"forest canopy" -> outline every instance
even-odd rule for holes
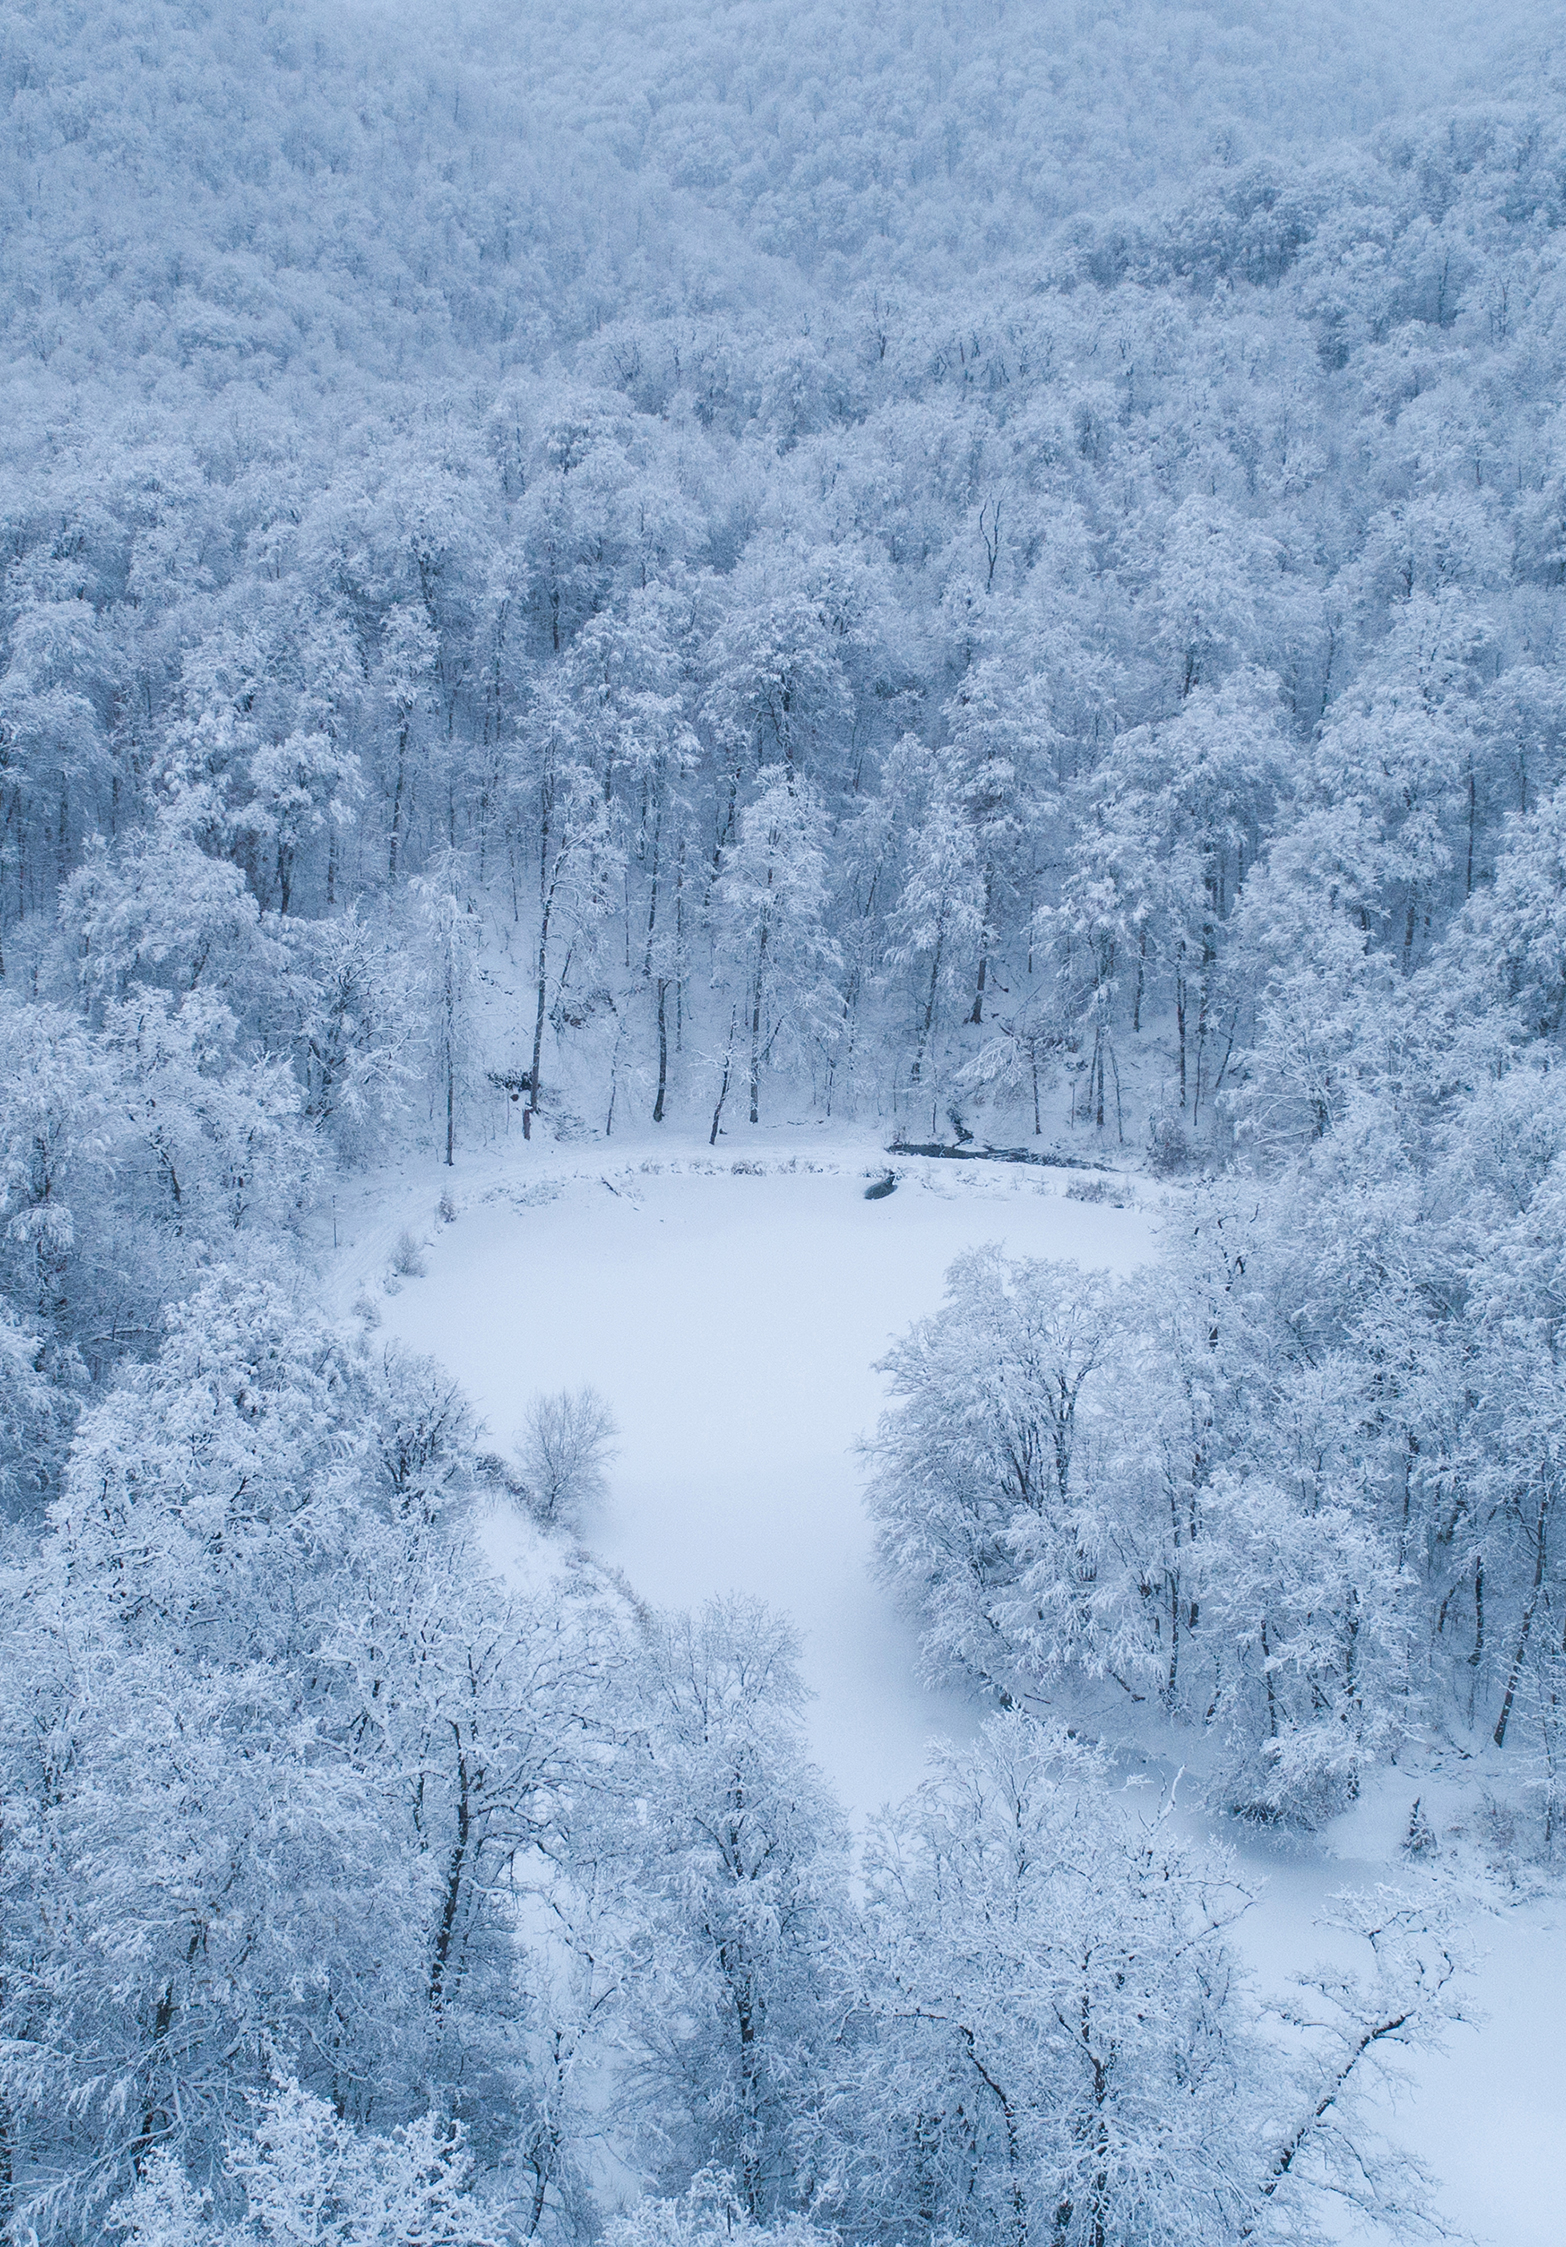
[[[1436,1735],[1511,1759],[1541,1859],[1566,1811],[1562,1351],[1566,984],[1566,57],[1551,8],[1065,0],[588,0],[412,9],[298,0],[17,0],[0,25],[0,398],[0,1504],[7,1524],[0,2239],[184,2246],[595,2238],[648,2247],[732,2237],[1164,2247],[1314,2236],[1326,2187],[1417,2233],[1418,2180],[1363,2151],[1352,2096],[1381,2046],[1433,2035],[1456,1971],[1440,1915],[1361,1899],[1341,1930],[1364,1969],[1321,1986],[1285,2068],[1234,1961],[1235,1866],[1113,1803],[1100,1758],[1057,1722],[1062,1695],[1118,1696],[1198,1738],[1219,1813],[1305,1831]],[[884,1577],[917,1623],[927,1675],[971,1691],[987,1720],[858,1850],[805,1751],[796,1638],[743,1601],[652,1617],[578,1547],[615,1435],[594,1390],[534,1401],[521,1463],[501,1462],[441,1368],[327,1317],[315,1249],[332,1183],[410,1150],[450,1165],[513,1117],[540,1142],[834,1119],[895,1145],[996,1143],[1156,1175],[1180,1194],[1166,1256],[1130,1281],[982,1251],[894,1346],[868,1484]],[[478,1524],[501,1501],[529,1516],[536,1583],[497,1581]]]

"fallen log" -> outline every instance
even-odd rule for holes
[[[909,1143],[898,1139],[887,1148],[889,1154],[961,1161],[992,1161],[1095,1172],[1109,1176],[1119,1175],[1112,1166],[1058,1151],[1047,1153],[1026,1148],[997,1148],[972,1142],[958,1143]]]

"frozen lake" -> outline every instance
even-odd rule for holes
[[[998,1240],[1014,1255],[1067,1258],[1124,1272],[1156,1252],[1149,1213],[1066,1199],[1067,1173],[919,1163],[893,1196],[867,1203],[861,1164],[848,1157],[847,1173],[632,1175],[615,1168],[569,1180],[554,1201],[519,1208],[509,1196],[477,1200],[433,1241],[427,1274],[386,1303],[386,1328],[451,1365],[486,1418],[496,1447],[508,1448],[531,1392],[591,1382],[608,1397],[623,1429],[610,1506],[588,1539],[654,1605],[692,1605],[717,1592],[751,1592],[790,1614],[804,1634],[814,1752],[847,1804],[859,1813],[905,1793],[918,1779],[929,1734],[968,1728],[972,1713],[956,1698],[916,1687],[912,1636],[873,1577],[856,1442],[872,1431],[885,1397],[874,1363],[908,1322],[939,1305],[946,1268],[965,1249]]]

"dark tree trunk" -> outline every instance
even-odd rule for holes
[[[723,1058],[720,1086],[714,1111],[708,1145],[714,1146],[720,1129],[721,1117],[730,1085],[734,1042],[737,1028],[737,1012],[731,1008],[731,1020]]]
[[[1182,968],[1177,969],[1175,981],[1180,1100],[1182,1112],[1187,1109],[1186,982]]]
[[[665,978],[659,977],[657,984],[658,1078],[652,1121],[660,1124],[664,1119],[668,1057],[667,1014],[666,1005],[668,985]]]
[[[1540,1499],[1535,1529],[1535,1564],[1532,1583],[1521,1621],[1519,1636],[1510,1671],[1502,1705],[1493,1736],[1497,1749],[1504,1746],[1507,1728],[1520,1681],[1532,1624],[1542,1588],[1545,1570],[1547,1519],[1550,1493],[1547,1489]]]

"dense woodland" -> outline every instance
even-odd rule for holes
[[[1454,1972],[1439,1914],[1394,1895],[1352,1907],[1366,1971],[1319,1987],[1280,2032],[1234,1966],[1235,1868],[1125,1809],[1062,1716],[1091,1701],[1182,1726],[1219,1808],[1310,1828],[1351,1802],[1369,1768],[1452,1740],[1512,1773],[1536,1855],[1559,1845],[1566,1757],[1566,671],[1566,62],[1546,9],[1038,0],[643,0],[394,11],[302,0],[15,0],[0,19],[6,341],[0,491],[0,1495],[6,1528],[0,2239],[184,2247],[614,2239],[1150,2247],[1312,2237],[1333,2190],[1418,2233],[1418,2180],[1373,2153],[1353,2101],[1381,2046],[1434,2034]],[[525,1457],[502,1463],[444,1375],[321,1311],[314,1220],[333,1178],[413,1145],[452,1160],[511,1112],[533,1134],[727,1132],[818,1115],[894,1135],[1035,1143],[1170,1180],[1183,1213],[1164,1260],[1132,1282],[981,1254],[897,1346],[869,1484],[887,1577],[918,1620],[931,1678],[965,1680],[994,1713],[858,1850],[803,1751],[798,1651],[784,1622],[744,1605],[649,1616],[571,1544],[610,1431],[592,1397],[541,1407]],[[477,1514],[505,1490],[540,1517],[534,1587],[506,1590],[479,1554]]]

